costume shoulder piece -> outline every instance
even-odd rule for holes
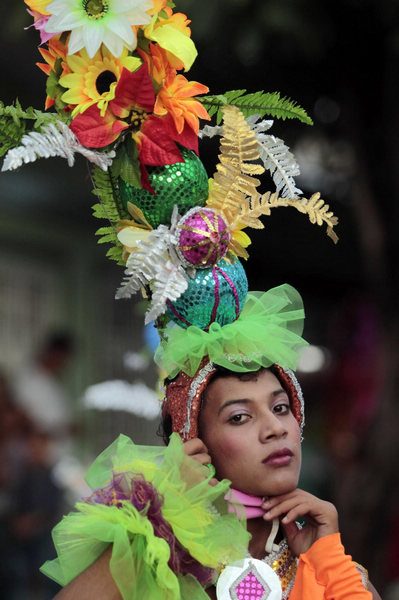
[[[245,554],[250,537],[245,528],[245,522],[240,522],[236,516],[228,512],[228,504],[224,499],[230,484],[225,480],[209,486],[209,470],[184,454],[179,436],[174,434],[167,448],[143,446],[137,446],[127,437],[122,435],[98,457],[89,470],[86,479],[93,491],[90,496],[76,505],[76,510],[65,517],[52,531],[58,558],[44,564],[41,571],[64,586],[94,562],[112,543],[111,572],[124,600],[147,598],[152,600],[186,598],[184,590],[190,590],[190,598],[197,600],[206,599],[203,587],[212,582],[216,570]]]

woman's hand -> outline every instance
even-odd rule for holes
[[[207,464],[211,463],[211,458],[205,445],[199,438],[195,438],[188,441],[183,444],[183,450],[186,455],[196,460],[202,464]]]
[[[183,444],[183,449],[184,453],[200,463],[204,465],[211,464],[211,458],[205,445],[199,438],[195,438],[188,441]],[[218,483],[217,479],[213,477],[209,482],[210,485],[214,486]]]
[[[329,502],[323,501],[312,495],[302,490],[297,488],[293,492],[279,496],[271,497],[262,504],[262,508],[267,511],[264,516],[265,521],[271,521],[275,518],[279,518],[284,529],[289,546],[291,550],[296,556],[307,551],[314,542],[324,536],[338,532],[338,514],[334,505]],[[294,520],[304,516],[306,520],[306,526],[299,530]]]

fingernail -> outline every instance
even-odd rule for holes
[[[265,517],[268,518],[272,517],[271,516],[271,515],[270,511],[269,511],[265,513]]]
[[[263,502],[262,505],[263,508],[267,508],[270,507],[270,502],[267,500]]]

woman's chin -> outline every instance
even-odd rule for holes
[[[293,492],[296,489],[298,482],[297,480],[293,480],[287,481],[274,482],[273,485],[257,485],[241,483],[237,482],[237,485],[232,484],[233,488],[247,494],[262,497],[268,497],[279,496]]]

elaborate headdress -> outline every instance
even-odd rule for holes
[[[250,240],[244,228],[264,228],[260,218],[278,207],[292,207],[307,215],[312,223],[325,224],[330,238],[337,240],[333,227],[338,221],[318,194],[304,199],[293,178],[300,172],[294,157],[284,142],[268,132],[273,122],[262,117],[295,118],[310,124],[311,120],[302,108],[277,93],[233,91],[207,96],[208,88],[183,76],[197,56],[186,15],[174,11],[171,0],[25,0],[41,38],[42,69],[47,77],[46,109],[55,108],[51,113],[0,104],[0,156],[5,156],[2,171],[10,170],[41,157],[63,156],[72,167],[75,153],[83,154],[88,161],[98,203],[94,207],[94,215],[108,222],[97,231],[101,242],[113,244],[107,255],[127,269],[116,297],[127,298],[141,290],[149,302],[145,322],[155,320],[162,339],[155,358],[170,378],[180,374],[169,387],[165,411],[172,415],[173,427],[185,439],[196,435],[201,393],[218,364],[240,373],[274,365],[277,375],[289,394],[294,414],[302,427],[304,418],[302,396],[292,371],[301,344],[304,312],[299,294],[287,284],[265,292],[248,293],[247,277],[239,259],[247,259]],[[248,535],[232,515],[221,513],[216,501],[225,495],[230,482],[224,481],[213,487],[203,480],[203,468],[184,455],[181,441],[175,434],[168,449],[137,448],[121,437],[115,448],[100,457],[90,478],[94,493],[54,531],[60,559],[43,567],[49,575],[64,585],[95,560],[111,542],[113,547],[110,569],[124,598],[189,598],[201,600],[207,597],[199,582],[208,581],[211,570],[244,554]],[[213,180],[209,180],[198,154],[198,142],[203,136],[221,136],[219,160]],[[276,190],[260,194],[258,177],[266,170],[271,174]],[[216,123],[200,130],[199,121],[214,118]]]
[[[11,170],[40,157],[63,156],[73,165],[75,152],[83,154],[91,164],[91,176],[99,202],[94,207],[94,215],[109,222],[98,230],[99,241],[112,243],[108,256],[127,268],[116,298],[127,298],[140,290],[148,301],[145,323],[155,320],[162,339],[155,358],[170,378],[180,371],[193,378],[204,360],[241,372],[277,364],[286,369],[295,368],[297,351],[302,344],[303,307],[299,294],[287,284],[264,293],[248,291],[248,281],[240,259],[247,259],[250,239],[244,229],[265,227],[260,219],[278,207],[292,207],[307,215],[312,223],[326,224],[328,236],[337,241],[333,228],[338,221],[318,194],[303,199],[293,177],[300,172],[294,157],[283,141],[268,132],[274,121],[261,119],[266,115],[279,118],[297,118],[310,125],[311,120],[301,107],[276,93],[233,91],[207,96],[208,88],[183,76],[182,71],[188,71],[197,54],[185,14],[174,12],[170,0],[52,0],[25,0],[41,38],[40,52],[45,62],[38,64],[47,76],[46,109],[53,107],[55,112],[43,112],[30,108],[24,111],[19,104],[0,108],[0,139],[5,157],[2,170]],[[210,182],[198,154],[198,142],[203,136],[221,136],[219,162]],[[268,170],[277,189],[260,194],[258,177]],[[217,124],[200,129],[199,121],[214,118]]]

